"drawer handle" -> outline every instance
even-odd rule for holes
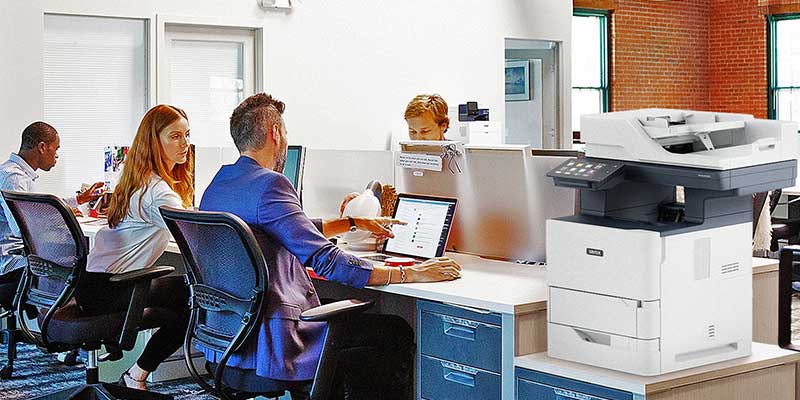
[[[474,328],[457,325],[445,322],[444,325],[444,334],[448,336],[455,337],[461,339],[473,341],[475,340],[476,333],[476,329]]]
[[[467,373],[453,370],[446,367],[444,369],[443,378],[448,381],[465,386],[471,387],[475,387],[475,376]]]
[[[594,396],[562,389],[554,388],[554,393],[557,400],[604,400],[604,399]]]

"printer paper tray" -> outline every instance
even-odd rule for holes
[[[550,323],[548,323],[548,355],[552,357],[640,375],[651,376],[661,373],[661,362],[660,339],[645,340],[616,335],[611,335],[573,327]]]
[[[549,313],[549,322],[634,338],[641,339],[653,339],[659,337],[660,329],[660,301],[641,301],[555,287],[550,286],[548,307]]]

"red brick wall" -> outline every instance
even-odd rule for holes
[[[661,107],[705,110],[709,108],[709,71],[708,67],[709,17],[710,0],[657,1],[647,0],[620,0],[612,18],[611,109],[616,111],[640,108]]]
[[[764,0],[711,0],[708,50],[709,86],[709,110],[752,114],[757,118],[767,118],[767,37],[766,19],[759,5]]]

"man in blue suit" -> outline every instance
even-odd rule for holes
[[[367,285],[385,285],[390,283],[425,282],[457,279],[460,275],[460,265],[446,257],[429,260],[413,267],[399,268],[373,264],[343,251],[325,239],[348,231],[353,227],[373,232],[381,236],[392,236],[387,224],[400,222],[384,218],[343,218],[331,221],[311,220],[303,212],[298,196],[289,180],[281,174],[285,163],[288,145],[286,129],[282,116],[285,104],[261,92],[246,99],[234,111],[230,120],[230,132],[241,156],[235,164],[222,166],[206,190],[200,205],[201,210],[230,212],[238,216],[251,226],[265,256],[269,270],[270,283],[264,320],[257,337],[240,356],[234,356],[227,365],[245,369],[253,369],[258,375],[273,381],[277,390],[292,389],[313,379],[324,338],[324,324],[301,322],[298,317],[303,311],[320,305],[314,286],[306,270],[309,266],[321,277],[357,288]],[[215,361],[222,355],[207,351],[206,357]]]

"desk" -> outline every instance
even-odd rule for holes
[[[753,343],[751,356],[662,375],[651,377],[643,377],[550,358],[544,352],[515,359],[519,400],[540,399],[555,399],[554,390],[565,390],[578,396],[562,398],[596,399],[585,395],[598,395],[602,393],[601,397],[610,399],[657,400],[685,400],[692,399],[715,400],[784,400],[796,398],[800,353],[781,349],[776,346],[757,343]]]
[[[765,258],[753,258],[753,319],[752,323],[753,329],[753,341],[762,343],[777,344],[778,332],[778,268],[779,264],[778,260]]]
[[[515,356],[545,351],[547,340],[546,308],[547,290],[545,268],[485,259],[471,255],[447,253],[462,266],[462,278],[451,282],[425,283],[367,287],[367,291],[377,294],[398,295],[411,301],[407,303],[411,310],[396,310],[401,314],[414,315],[412,324],[416,329],[418,347],[417,352],[417,370],[421,372],[421,360],[436,360],[455,368],[466,369],[483,367],[483,357],[489,358],[495,353],[499,363],[491,376],[496,377],[496,398],[513,399],[513,361]],[[94,222],[82,224],[82,228],[92,247],[95,233],[104,225]],[[467,353],[478,356],[477,365],[471,364],[470,357],[463,359],[464,353],[449,355],[448,350],[456,348],[466,349]],[[472,340],[466,340],[449,334],[451,328],[460,335],[472,335]],[[429,386],[427,381],[419,382],[430,377],[420,375],[416,387]],[[179,253],[179,248],[171,241],[166,252]],[[470,343],[481,343],[486,346],[475,348],[461,346]],[[485,335],[489,342],[481,342]]]
[[[514,398],[514,357],[546,351],[547,335],[546,301],[547,297],[546,270],[541,267],[491,260],[465,254],[447,253],[462,265],[462,278],[451,282],[422,283],[369,287],[362,294],[372,297],[391,299],[390,312],[405,315],[415,329],[418,344],[417,353],[417,398],[421,398],[422,387],[451,392],[459,384],[446,379],[440,371],[466,372],[471,382],[485,384],[478,396],[474,393],[464,398],[496,398],[509,400]],[[753,259],[753,340],[769,343],[777,343],[777,260]],[[94,235],[102,225],[84,224],[82,228],[92,244]],[[452,328],[472,337],[463,343],[445,331]],[[179,254],[177,245],[172,241],[166,251]],[[342,287],[338,284],[318,282],[317,286]]]

